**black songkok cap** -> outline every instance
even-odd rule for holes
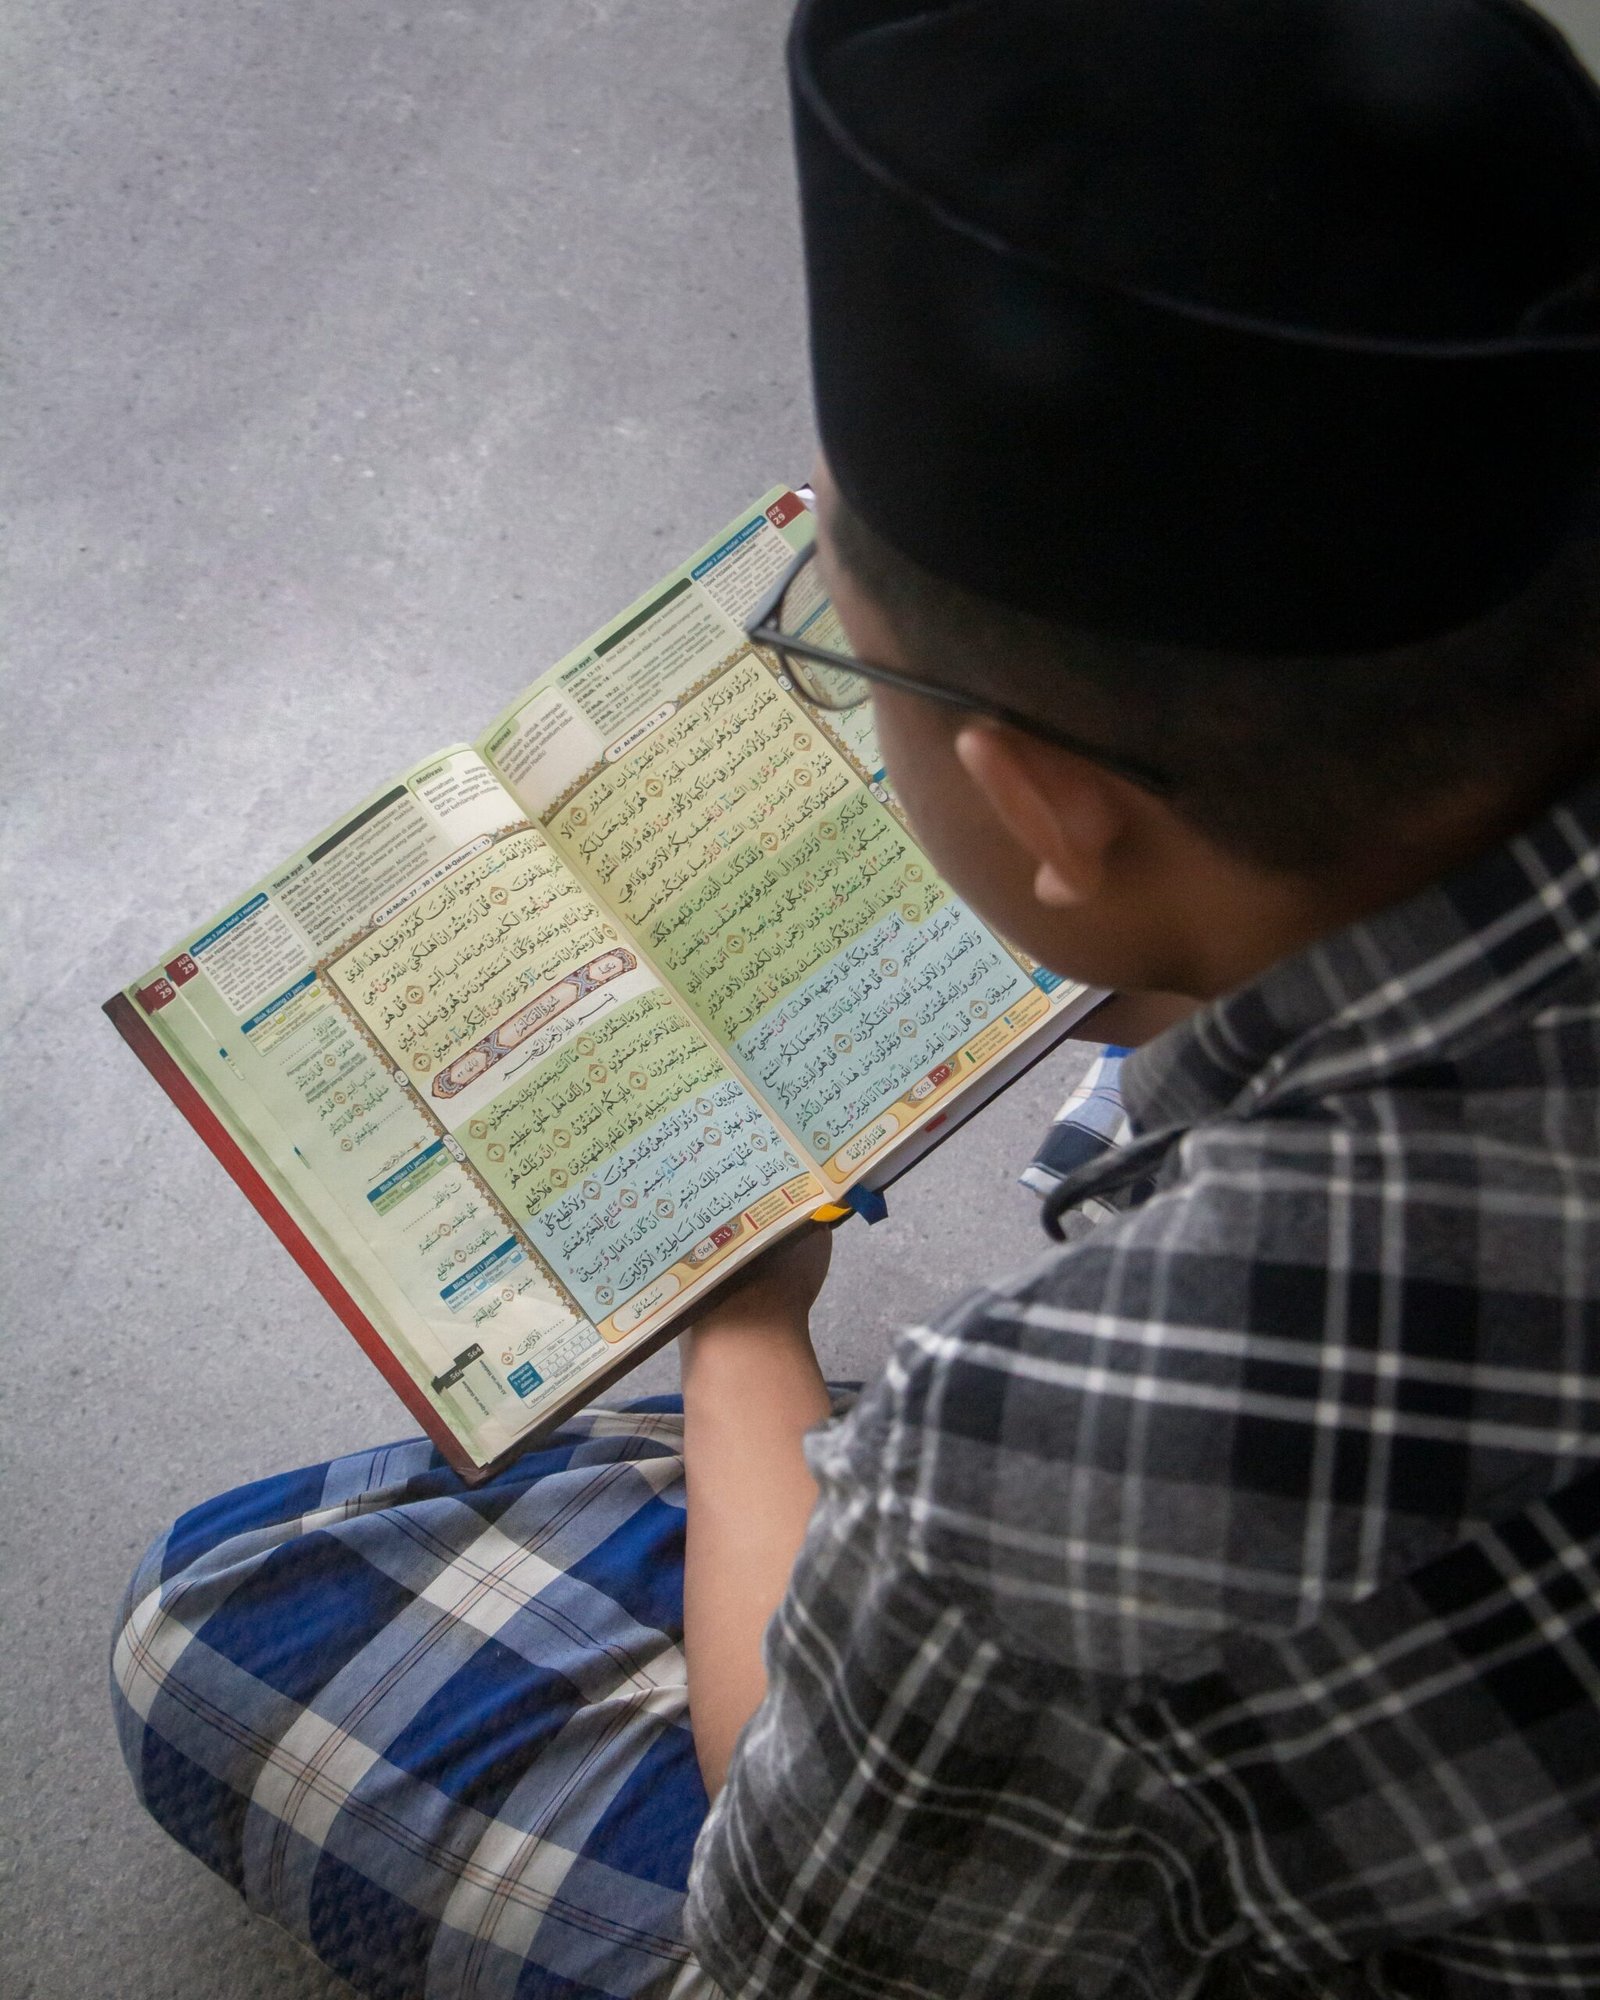
[[[1519,0],[801,0],[789,44],[820,436],[840,489],[871,528],[926,569],[1001,603],[1095,631],[1246,653],[1379,650],[1461,626],[1515,595],[1592,509],[1600,472],[1600,93],[1558,32]]]

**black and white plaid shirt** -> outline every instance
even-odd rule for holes
[[[1024,1996],[1406,1995],[1429,2000],[1600,1993],[1600,783],[1453,879],[1284,963],[1127,1061],[1121,1075],[1132,1139],[1071,1176],[1057,1202],[1139,1188],[1142,1201],[900,1341],[883,1378],[807,1445],[822,1497],[766,1651],[771,1692],[747,1730],[695,1856],[689,1931],[704,1967],[731,1995]]]

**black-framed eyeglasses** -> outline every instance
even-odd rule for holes
[[[818,547],[814,541],[795,557],[745,622],[748,639],[778,656],[802,700],[824,711],[848,712],[869,698],[873,682],[887,685],[998,721],[1072,751],[1162,796],[1178,789],[1174,778],[1138,760],[1078,737],[1013,709],[856,658],[813,564]]]

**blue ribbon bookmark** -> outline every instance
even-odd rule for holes
[[[882,1192],[856,1183],[847,1190],[844,1199],[867,1224],[872,1225],[886,1218],[888,1213],[886,1197]]]

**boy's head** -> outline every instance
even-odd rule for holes
[[[1048,961],[1096,981],[1220,990],[1312,935],[1411,888],[1516,823],[1594,756],[1600,719],[1600,95],[1555,33],[1516,0],[988,0],[982,7],[894,0],[806,0],[791,44],[820,430],[832,473],[820,487],[824,569],[857,652],[1167,773],[1165,797],[1069,753],[894,692],[876,697],[890,770],[939,863],[997,922]]]

